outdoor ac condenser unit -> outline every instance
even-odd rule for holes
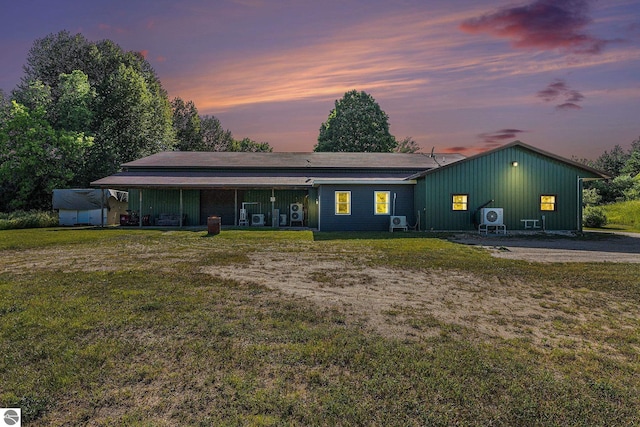
[[[254,226],[264,226],[265,224],[265,218],[264,214],[252,214],[251,219],[251,225]]]
[[[481,224],[486,225],[503,225],[503,208],[481,208]]]
[[[406,231],[408,228],[406,217],[407,216],[391,216],[390,219],[390,226],[389,228],[391,232],[395,229],[402,229]]]
[[[302,223],[303,221],[303,205],[299,203],[294,203],[290,205],[290,219],[291,223],[298,222]]]

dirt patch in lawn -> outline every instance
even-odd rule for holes
[[[249,264],[206,267],[205,271],[214,276],[262,285],[297,298],[302,298],[326,309],[339,310],[345,314],[348,322],[372,329],[386,336],[404,339],[417,339],[455,331],[458,326],[476,332],[479,339],[494,337],[529,340],[539,345],[581,347],[592,347],[601,345],[591,337],[581,335],[575,325],[608,316],[610,312],[623,313],[627,316],[638,316],[640,311],[626,302],[612,297],[587,312],[575,309],[583,302],[602,299],[598,293],[587,290],[576,291],[556,287],[496,279],[486,280],[469,273],[433,270],[423,271],[407,271],[378,267],[365,267],[367,261],[352,258],[336,259],[335,255],[313,252],[257,252],[249,254]]]

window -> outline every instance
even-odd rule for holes
[[[543,211],[556,211],[556,196],[554,195],[541,195],[540,198],[540,210]]]
[[[390,215],[390,191],[374,191],[374,211],[375,215]]]
[[[335,191],[335,215],[350,215],[351,211],[351,191]]]
[[[466,194],[456,194],[452,195],[452,210],[455,211],[467,211],[468,209],[468,195]]]

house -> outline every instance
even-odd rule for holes
[[[303,226],[325,231],[389,230],[396,219],[400,229],[413,225],[423,230],[470,230],[476,227],[479,206],[503,209],[506,229],[521,229],[525,226],[543,226],[540,222],[519,222],[523,219],[538,220],[546,214],[545,228],[573,230],[580,229],[581,190],[582,180],[607,178],[602,173],[518,142],[469,158],[457,154],[355,153],[267,153],[207,152],[162,152],[123,165],[123,172],[92,182],[95,187],[128,189],[129,193],[129,208],[153,219],[168,214],[181,218],[180,225],[206,225],[208,216],[219,216],[223,225],[274,226]],[[555,196],[541,205],[541,196]]]

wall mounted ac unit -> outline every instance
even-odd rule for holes
[[[251,225],[254,226],[264,226],[265,224],[265,218],[264,214],[252,214],[251,219]]]
[[[503,225],[503,208],[481,208],[481,224],[486,225]]]
[[[395,229],[399,229],[408,230],[407,219],[406,221],[406,216],[391,216],[390,219],[390,225],[389,227],[391,232]]]
[[[303,223],[304,216],[303,209],[303,205],[299,203],[294,203],[290,205],[290,219],[291,223],[298,222]]]
[[[287,214],[279,214],[279,225],[282,226],[286,226],[287,224]]]

